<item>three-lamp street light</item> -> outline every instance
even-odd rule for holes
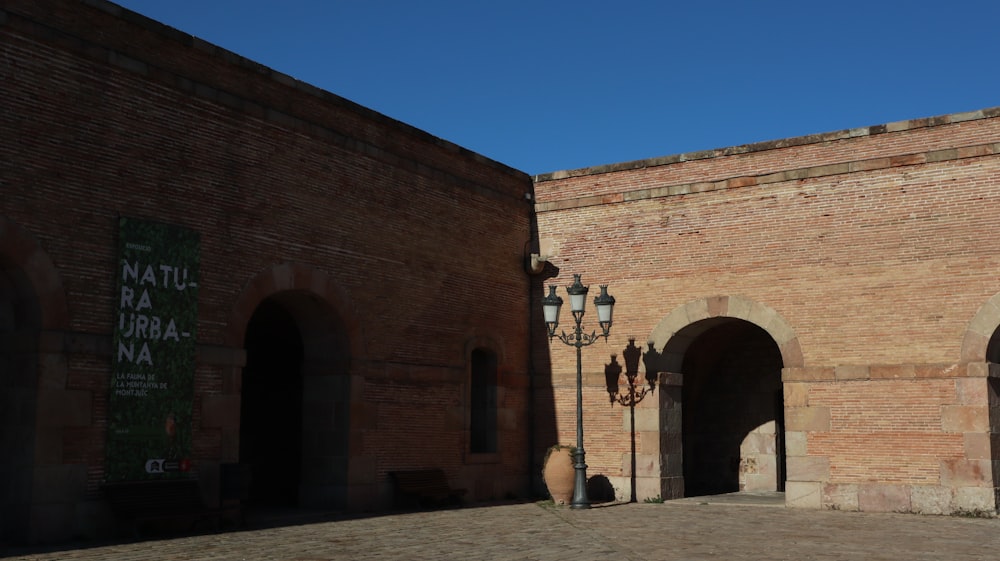
[[[576,347],[577,357],[577,394],[576,417],[577,443],[574,455],[574,466],[575,472],[573,497],[571,503],[572,509],[585,509],[590,507],[586,486],[587,481],[583,435],[582,392],[582,347],[593,344],[601,337],[608,338],[610,331],[615,300],[607,291],[607,285],[600,285],[601,292],[594,300],[602,333],[599,335],[595,330],[589,334],[585,333],[581,325],[585,310],[586,298],[589,288],[581,283],[581,275],[574,274],[574,283],[565,289],[569,295],[571,311],[575,322],[575,329],[569,335],[563,331],[556,335],[560,310],[564,300],[556,294],[556,285],[550,285],[548,295],[543,298],[542,303],[550,341],[555,337],[567,345]]]

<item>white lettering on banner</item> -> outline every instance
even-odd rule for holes
[[[120,362],[153,366],[154,361],[152,351],[146,341],[157,341],[178,342],[183,338],[190,338],[190,331],[180,331],[174,318],[163,318],[150,312],[156,308],[148,287],[180,291],[197,288],[197,283],[189,273],[188,268],[164,264],[153,265],[122,259],[122,282],[119,304],[118,339],[117,357]],[[160,389],[154,388],[118,388],[130,392],[141,390],[144,396],[146,389]],[[161,272],[159,280],[155,271]],[[130,393],[126,395],[140,395],[137,393]]]
[[[172,284],[177,291],[182,291],[188,288],[188,286],[198,286],[195,281],[188,282],[188,268],[181,269],[178,267],[167,265],[160,265],[160,269],[163,274],[163,287],[167,287]]]
[[[131,341],[126,344],[119,341],[118,356],[119,362],[126,361],[132,363],[140,364],[145,363],[152,367],[152,359],[148,344],[142,342],[138,356],[133,360],[135,356],[135,343]]]
[[[165,264],[161,264],[155,267],[151,264],[144,265],[137,261],[132,262],[123,259],[122,268],[122,280],[123,286],[130,281],[140,285],[149,285],[157,288],[157,280],[154,268],[162,273],[162,282],[159,286],[166,288],[172,287],[178,291],[183,291],[190,287],[197,287],[197,282],[188,280],[189,272],[187,268]],[[141,279],[138,273],[142,270]]]

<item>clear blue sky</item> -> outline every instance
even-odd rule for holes
[[[824,0],[649,0],[118,0],[125,7],[532,175],[1000,106],[1000,0]]]

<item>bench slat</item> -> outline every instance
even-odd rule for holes
[[[449,505],[460,505],[466,489],[455,489],[450,486],[443,470],[438,469],[420,470],[391,472],[396,491],[396,502],[399,507],[406,502],[415,503],[419,506],[429,507]]]
[[[116,518],[132,523],[136,534],[138,534],[139,522],[188,518],[192,519],[192,525],[209,517],[217,527],[222,511],[205,506],[198,481],[193,479],[175,479],[108,483],[103,486],[103,491]]]

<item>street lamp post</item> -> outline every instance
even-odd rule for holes
[[[602,336],[607,339],[612,323],[612,317],[615,298],[607,293],[607,285],[601,285],[601,294],[594,299],[602,334],[593,331],[589,334],[584,332],[581,324],[585,311],[586,298],[589,288],[581,283],[581,275],[573,274],[574,282],[566,290],[570,297],[571,310],[575,323],[575,330],[569,336],[563,330],[557,336],[556,331],[560,311],[563,301],[556,293],[556,286],[551,284],[549,293],[542,301],[545,319],[550,339],[556,338],[565,344],[576,348],[577,360],[577,393],[576,416],[577,443],[574,458],[575,479],[571,509],[585,509],[590,508],[586,487],[586,469],[583,433],[582,392],[582,347],[593,344]]]

